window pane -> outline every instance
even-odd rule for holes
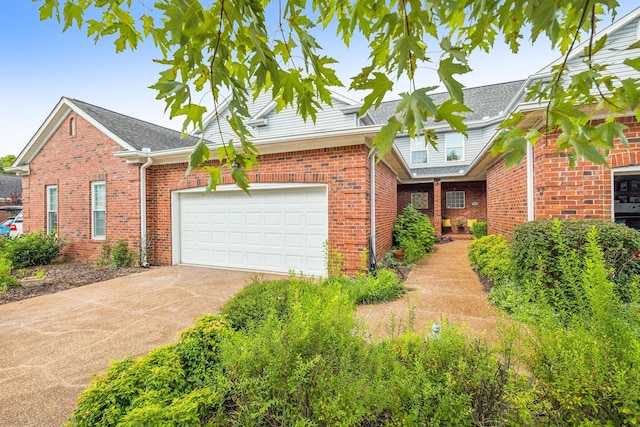
[[[446,193],[446,207],[454,209],[457,208],[465,208],[465,191],[451,191]]]
[[[445,135],[445,153],[447,161],[454,161],[463,160],[464,154],[464,138],[462,134],[456,134],[452,133]]]
[[[411,163],[416,164],[423,163],[427,163],[427,151],[425,150],[423,151],[413,151],[411,154]]]
[[[93,208],[96,210],[105,210],[105,184],[93,184]]]
[[[58,200],[57,195],[57,187],[48,187],[48,211],[57,211]]]
[[[105,226],[105,211],[95,211],[93,215],[94,237],[102,237],[106,235]]]
[[[57,229],[57,213],[55,212],[49,212],[48,215],[48,220],[47,229],[48,233],[52,233],[53,231]]]

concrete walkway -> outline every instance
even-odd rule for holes
[[[466,251],[471,240],[455,240],[451,242],[435,245],[435,251],[417,265],[408,276],[406,284],[409,291],[404,298],[384,304],[359,307],[359,314],[365,318],[376,335],[382,336],[389,335],[389,322],[400,323],[405,329],[410,322],[410,309],[413,313],[413,330],[430,332],[433,323],[442,324],[443,320],[466,327],[469,333],[476,337],[484,337],[489,340],[497,339],[497,324],[499,317],[497,310],[490,304],[479,280],[471,268]]]
[[[124,277],[8,304],[0,305],[0,426],[58,426],[72,415],[78,395],[86,389],[94,373],[103,373],[112,360],[118,360],[130,355],[136,356],[144,354],[156,347],[175,341],[179,332],[193,325],[195,319],[206,313],[216,312],[237,292],[250,282],[253,273],[186,266],[174,266],[151,269],[136,275]],[[263,277],[282,278],[276,275]]]

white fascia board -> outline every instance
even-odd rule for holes
[[[64,121],[71,110],[71,107],[65,102],[65,98],[61,98],[60,100],[38,129],[34,135],[23,149],[18,155],[12,166],[13,167],[19,167],[28,164],[40,150],[44,144],[58,128],[63,121]]]
[[[231,94],[222,101],[219,106],[206,117],[203,120],[203,133],[207,129],[211,122],[223,112],[227,109],[231,99]],[[191,136],[196,136],[198,135],[191,134]]]
[[[361,103],[354,100],[350,98],[333,91],[331,91],[331,95],[330,95],[333,99],[352,106],[362,105]]]
[[[247,123],[256,122],[257,122],[276,108],[276,102],[272,100],[264,107],[248,120]]]
[[[345,129],[302,134],[252,140],[253,144],[258,148],[261,154],[266,154],[276,152],[282,152],[280,146],[291,142],[312,141],[318,141],[318,146],[304,147],[304,149],[323,148],[322,143],[330,139],[336,141],[335,146],[339,146],[340,138],[344,138],[362,136],[375,136],[380,130],[382,126],[365,126]],[[148,153],[148,157],[159,159],[191,154],[193,146],[152,152]],[[136,159],[144,157],[146,160],[147,154],[137,151],[122,151],[114,153],[115,157]],[[221,144],[206,144],[210,149],[214,150],[222,146]]]

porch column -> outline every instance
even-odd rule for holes
[[[442,203],[441,201],[442,197],[441,182],[439,178],[436,178],[433,183],[434,193],[433,203],[434,205],[434,219],[433,226],[435,230],[437,236],[442,236]]]

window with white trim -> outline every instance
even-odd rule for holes
[[[459,161],[464,160],[464,135],[457,133],[449,133],[445,135],[445,151],[446,161]]]
[[[465,208],[465,191],[446,191],[446,209],[460,209]]]
[[[410,140],[411,160],[411,164],[423,164],[427,163],[428,159],[428,153],[426,145],[424,135],[417,136],[419,137],[409,139]]]
[[[46,195],[47,217],[47,224],[46,228],[47,234],[52,234],[56,232],[57,228],[58,198],[58,190],[56,185],[46,186]]]
[[[104,181],[92,182],[91,193],[92,191],[92,238],[97,239],[105,239],[106,235],[106,190]]]

